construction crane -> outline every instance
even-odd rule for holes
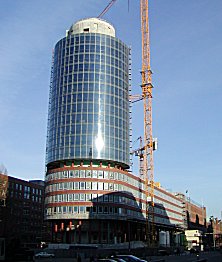
[[[153,244],[155,234],[154,221],[154,174],[153,151],[153,146],[152,123],[152,87],[153,89],[152,80],[152,73],[150,63],[150,49],[149,26],[148,4],[148,0],[140,0],[141,25],[142,43],[142,69],[141,73],[142,79],[142,92],[144,112],[144,144],[143,167],[143,175],[145,180],[146,208],[146,238],[148,245]]]
[[[142,178],[143,176],[143,164],[144,152],[143,141],[142,136],[141,136],[137,138],[134,142],[140,141],[140,147],[131,151],[130,154],[133,155],[137,156],[139,159],[139,173]]]
[[[109,2],[109,3],[99,15],[97,18],[102,18],[102,17],[111,7],[117,0],[113,0]]]
[[[133,95],[129,96],[129,101],[132,103],[143,100],[144,116],[144,131],[143,146],[142,143],[142,137],[140,137],[140,148],[135,151],[134,153],[138,152],[138,155],[140,159],[140,175],[142,175],[145,181],[146,207],[146,239],[149,245],[153,243],[155,237],[154,218],[154,171],[153,152],[155,148],[156,143],[153,142],[152,127],[152,87],[153,89],[152,80],[152,74],[150,62],[150,48],[149,27],[148,0],[140,0],[141,31],[142,37],[142,69],[141,73],[142,79],[142,95]],[[112,0],[99,15],[98,18],[101,18],[111,7],[117,0]],[[128,9],[129,7],[129,0],[128,2]]]

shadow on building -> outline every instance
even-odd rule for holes
[[[155,204],[155,210],[154,223],[152,223],[152,214],[148,213],[150,218],[146,220],[145,204],[135,198],[132,193],[125,191],[118,191],[96,197],[91,200],[92,202],[91,206],[86,207],[87,215],[83,215],[77,214],[75,219],[65,219],[58,221],[52,222],[53,232],[53,237],[52,239],[54,243],[79,244],[92,244],[105,246],[106,245],[129,243],[130,242],[142,242],[146,244],[152,240],[153,240],[155,246],[169,246],[174,245],[176,232],[180,232],[183,230],[178,225],[172,224],[166,210],[162,204]],[[146,230],[148,227],[148,233]]]

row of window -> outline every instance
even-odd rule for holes
[[[37,195],[31,195],[30,192],[15,191],[11,191],[10,193],[10,197],[12,198],[25,199],[29,200],[30,199],[33,201],[31,202],[41,203],[42,201],[42,197]]]
[[[106,179],[117,180],[125,182],[128,182],[130,185],[135,186],[142,189],[143,191],[144,187],[144,184],[140,183],[139,181],[128,176],[127,174],[110,171],[102,170],[93,170],[90,169],[86,170],[67,170],[59,172],[55,172],[53,173],[47,174],[45,179],[46,181],[59,179],[70,178],[93,178]]]
[[[115,59],[122,59],[122,60],[128,56],[128,53],[124,53],[121,49],[114,49],[114,48],[102,45],[103,46],[96,46],[92,44],[88,45],[77,45],[73,47],[64,48],[58,49],[58,53],[54,56],[54,59],[58,62],[59,62],[65,58],[69,57],[69,58],[77,54],[80,55],[84,55],[86,54],[91,56],[92,55],[94,59],[92,60],[95,60],[96,56],[100,55],[102,57],[112,57]]]
[[[57,183],[51,184],[46,186],[46,193],[51,192],[51,193],[56,191],[65,190],[107,190],[107,189],[103,189],[107,187],[109,192],[117,191],[121,191],[129,194],[135,197],[136,198],[141,198],[141,199],[145,197],[145,194],[142,193],[137,190],[132,189],[127,186],[115,183],[92,182],[91,182],[66,182],[62,183]],[[79,184],[82,183],[84,184]],[[82,189],[81,187],[82,185]]]
[[[171,196],[160,191],[156,189],[154,189],[154,194],[157,196],[170,202],[170,203],[174,203],[174,204],[179,206],[182,207],[182,203],[180,199],[176,199],[173,195],[171,198]],[[158,203],[162,204],[160,203],[162,203],[161,200],[158,200]]]
[[[100,170],[68,170],[66,171],[49,174],[46,177],[46,181],[61,179],[74,178],[88,178],[105,179],[109,179],[123,181],[128,183],[144,191],[144,184],[129,177],[125,174]],[[127,192],[131,193],[134,197],[142,199],[146,196],[137,190],[132,189],[127,186],[115,183],[93,182],[87,182],[81,181],[83,182],[70,182],[58,183],[52,184],[46,187],[46,192],[52,192],[62,190],[97,190],[116,191],[120,191]],[[155,189],[154,195],[158,198],[155,198],[155,202],[160,204],[167,208],[175,211],[181,214],[182,212],[182,205],[181,201],[162,193],[161,191]],[[163,200],[159,200],[158,196],[162,198]]]
[[[63,57],[65,54],[66,56],[71,55],[74,53],[100,53],[113,56],[116,57],[121,58],[128,54],[128,51],[127,53],[122,50],[121,45],[120,48],[115,48],[112,46],[106,45],[104,44],[100,45],[98,44],[96,45],[92,43],[84,43],[82,44],[68,45],[65,47],[61,48],[58,51],[62,52]],[[57,57],[56,55],[55,59],[59,59],[61,57]]]
[[[30,193],[38,195],[42,195],[42,189],[34,188],[32,188],[32,187],[21,184],[10,182],[9,183],[9,187],[13,189],[12,190],[20,191],[24,191],[25,193],[29,193],[30,195]]]
[[[78,133],[78,135],[74,136],[68,136],[64,137],[64,136],[57,137],[53,136],[49,136],[48,146],[51,147],[59,147],[62,151],[64,146],[69,146],[73,148],[73,152],[78,153],[78,150],[80,153],[80,148],[83,153],[83,149],[85,152],[87,148],[92,151],[92,155],[95,150],[94,154],[97,151],[94,145],[97,138],[98,133],[96,134],[90,134]],[[116,137],[114,142],[114,138],[110,138],[104,137],[106,138],[103,138],[104,145],[106,148],[106,150],[112,150],[113,152],[117,152],[117,156],[121,154],[121,156],[125,154],[125,150],[129,149],[127,147],[126,149],[126,144],[123,139],[117,139]],[[85,146],[85,149],[81,148]],[[106,155],[108,155],[108,152],[106,152]]]
[[[128,47],[120,40],[118,38],[108,35],[91,33],[87,34],[80,33],[82,34],[76,34],[68,36],[70,37],[65,37],[57,43],[55,47],[55,51],[58,52],[58,51],[66,48],[67,49],[80,45],[80,46],[85,45],[86,47],[89,43],[90,47],[92,45],[99,46],[97,47],[98,49],[100,45],[103,51],[103,47],[107,47],[115,49],[127,54],[129,51]]]
[[[128,114],[122,111],[119,111],[119,116],[114,116],[109,114],[109,110],[108,112],[104,112],[103,108],[100,113],[98,108],[98,110],[95,114],[91,114],[93,113],[89,111],[87,112],[78,113],[71,115],[69,115],[71,112],[68,112],[69,114],[63,115],[56,115],[54,118],[53,115],[50,119],[52,125],[55,121],[59,128],[61,124],[62,125],[72,125],[73,127],[81,124],[86,126],[87,127],[92,128],[92,130],[97,130],[99,126],[96,126],[92,125],[99,122],[104,125],[103,130],[110,129],[105,125],[113,126],[116,128],[116,132],[122,133],[126,133],[126,131],[122,127],[127,126],[128,122]],[[83,111],[83,103],[82,106],[81,110]],[[77,119],[73,121],[72,120],[72,119]]]
[[[128,198],[123,196],[108,194],[103,194],[105,195],[99,194],[87,194],[79,193],[81,194],[76,193],[74,194],[60,194],[52,196],[49,196],[45,198],[45,202],[46,204],[50,203],[63,202],[70,202],[81,201],[100,202],[108,202],[113,203],[124,204],[130,206],[132,206],[138,208],[142,208],[142,203],[133,199]]]
[[[60,206],[56,207],[48,208],[46,210],[46,215],[51,216],[51,215],[62,214],[87,214],[85,213],[92,214],[109,214],[122,215],[126,215],[139,218],[145,218],[143,214],[141,212],[123,208],[106,206],[95,206],[91,207],[83,206]],[[174,223],[176,222],[169,218],[167,218],[155,216],[154,219],[155,223],[158,223],[170,225],[176,224]],[[182,224],[182,220],[181,222],[177,222],[177,224]]]
[[[155,213],[158,214],[163,215],[161,216],[166,216],[170,218],[173,218],[177,219],[182,220],[182,209],[180,209],[180,214],[174,213],[176,212],[169,211],[165,209],[155,208]],[[173,207],[174,211],[176,211],[178,210],[174,210],[176,209],[174,208]],[[167,208],[165,204],[164,206],[166,208]]]
[[[55,85],[60,88],[64,86],[65,85],[77,83],[78,84],[79,82],[96,83],[94,82],[99,83],[107,85],[118,86],[122,88],[127,89],[128,83],[128,77],[126,74],[125,78],[121,78],[110,76],[110,77],[97,73],[93,74],[87,73],[77,73],[75,74],[71,74],[67,76],[61,77],[56,81]]]
[[[51,130],[51,126],[49,130],[51,131],[50,137],[57,136],[61,139],[60,136],[70,135],[70,137],[75,135],[82,134],[80,135],[88,134],[89,137],[94,136],[98,134],[99,127],[98,129],[98,123],[100,123],[100,128],[101,134],[108,143],[110,139],[110,143],[114,145],[114,142],[119,143],[116,139],[120,139],[124,142],[127,141],[122,138],[126,139],[125,135],[125,131],[117,127],[112,127],[113,132],[111,134],[111,126],[106,126],[110,123],[103,123],[103,121],[97,121],[99,122],[94,122],[94,126],[92,123],[87,123],[87,124],[83,122],[70,125],[66,125],[60,126],[59,127],[57,123],[53,123],[55,128],[57,127],[57,129],[55,130]],[[123,127],[127,128],[126,121],[123,125]],[[111,142],[112,139],[113,142]]]
[[[103,70],[90,70],[96,67],[94,65],[93,63],[89,64],[89,68],[87,71],[87,67],[83,66],[85,67],[79,71],[67,71],[67,73],[64,72],[60,66],[57,70],[53,70],[53,84],[55,84],[58,86],[62,86],[66,84],[70,84],[74,81],[74,84],[78,82],[81,83],[83,79],[85,83],[93,84],[93,83],[97,84],[98,82],[104,85],[104,84],[107,85],[116,86],[120,88],[125,88],[123,89],[127,90],[129,77],[128,75],[128,71],[123,72],[118,68],[114,68],[111,72],[107,71],[105,65]],[[71,70],[71,66],[69,66],[70,68]]]
[[[85,93],[91,93],[89,92],[96,93],[106,93],[114,95],[112,96],[123,97],[124,95],[128,95],[128,85],[120,86],[115,86],[107,84],[106,85],[102,83],[79,82],[80,83],[70,83],[66,85],[58,85],[58,89],[55,89],[53,93],[51,95],[51,101],[60,99],[59,100],[60,103],[64,102],[66,98],[66,95],[69,94],[73,93],[75,96],[75,93],[79,93],[83,95],[84,97]],[[109,100],[110,98],[111,97],[107,96],[107,102],[114,102],[114,100]],[[81,100],[82,102],[82,99],[78,98],[79,102]],[[86,99],[86,97],[83,98]]]
[[[127,192],[128,187],[125,186],[120,184],[113,183],[95,182],[65,182],[63,183],[56,183],[46,186],[45,192],[52,192],[62,190],[97,190],[116,191],[125,191]]]
[[[145,203],[141,203],[138,201],[133,200],[135,199],[130,199],[126,197],[122,196],[109,194],[105,195],[97,194],[79,194],[75,193],[77,194],[62,194],[46,197],[45,202],[46,204],[50,203],[65,202],[86,201],[94,202],[105,202],[123,204],[134,207],[139,208],[142,210],[146,210]],[[171,218],[182,220],[182,213],[178,214],[174,212],[163,209],[156,207],[154,209],[154,213],[157,214]],[[180,212],[182,211],[181,209]]]
[[[84,111],[93,111],[98,112],[98,110],[101,106],[104,111],[109,112],[115,114],[115,110],[119,110],[123,111],[128,109],[129,105],[128,104],[128,96],[123,94],[124,93],[123,91],[121,95],[116,96],[111,92],[108,91],[107,94],[98,91],[98,92],[94,91],[94,92],[80,92],[75,94],[65,95],[55,100],[51,101],[52,106],[51,109],[62,107],[65,109],[65,106],[74,104],[73,106],[76,104],[83,104],[80,108],[76,108],[75,112]],[[100,100],[100,107],[99,107],[98,103]],[[113,98],[110,97],[108,96],[113,95]],[[64,110],[62,111],[66,111],[68,110]]]
[[[109,75],[122,78],[128,71],[128,61],[126,57],[122,59],[118,59],[117,57],[107,56],[99,54],[77,54],[73,56],[70,56],[67,62],[65,64],[64,58],[63,61],[54,61],[55,63],[54,62],[53,72],[57,72],[56,76],[57,75],[63,75],[71,73],[80,72],[99,72],[103,74]]]
[[[63,152],[63,148],[67,146],[68,147],[70,147],[71,151],[75,153],[76,154],[83,152],[87,153],[88,150],[90,150],[92,155],[94,155],[97,151],[97,150],[94,145],[95,145],[97,136],[98,133],[94,135],[81,134],[83,135],[60,137],[49,137],[48,146],[54,148],[59,147]],[[125,154],[125,150],[127,150],[126,145],[123,139],[115,139],[115,143],[114,144],[113,138],[105,138],[104,143],[106,150],[109,148],[109,150],[113,150],[113,153],[116,152],[115,154],[117,157]],[[118,146],[119,150],[115,150]],[[106,155],[108,155],[108,152],[106,152]]]
[[[49,215],[62,214],[73,214],[77,213],[82,214],[87,213],[98,214],[96,213],[103,214],[110,214],[127,215],[135,217],[144,217],[141,212],[136,211],[123,208],[114,207],[102,206],[86,207],[88,206],[57,206],[59,207],[47,208],[46,211],[46,215],[51,216]]]
[[[126,73],[128,73],[128,64],[126,64],[127,59],[126,61],[118,60],[117,59],[107,56],[102,56],[100,57],[106,60],[104,61],[97,61],[89,60],[89,58],[93,58],[98,56],[96,55],[85,55],[83,56],[79,55],[75,55],[72,60],[71,62],[69,59],[69,63],[65,63],[65,65],[63,65],[61,60],[61,64],[55,62],[53,69],[54,74],[55,72],[54,80],[57,75],[61,75],[63,76],[68,74],[80,72],[89,73],[96,73],[100,72],[100,74],[107,76],[105,77],[113,76],[121,78],[125,77]],[[79,61],[83,59],[83,60],[85,62]]]
[[[123,46],[123,42],[119,39],[110,35],[101,34],[95,33],[86,33],[88,34],[82,33],[77,33],[79,34],[70,35],[69,37],[61,39],[63,40],[63,43],[73,44],[92,43],[108,45],[112,46],[118,49],[119,49],[119,47]],[[128,49],[126,46],[126,50]]]
[[[49,163],[58,160],[70,159],[70,160],[74,158],[77,159],[81,158],[82,159],[109,159],[109,161],[116,161],[126,164],[124,165],[129,165],[129,159],[127,155],[123,152],[123,153],[119,152],[117,149],[111,148],[99,152],[99,151],[95,149],[92,152],[91,145],[81,145],[81,148],[80,146],[75,149],[71,145],[69,146],[56,148],[52,147],[47,147],[48,152],[47,153],[47,163]]]

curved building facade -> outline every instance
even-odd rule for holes
[[[62,160],[100,160],[120,165],[124,168],[129,168],[129,113],[128,90],[129,83],[128,74],[129,49],[122,41],[115,37],[115,29],[108,23],[100,19],[92,18],[90,19],[82,20],[73,25],[67,33],[67,36],[62,39],[56,44],[54,52],[53,79],[52,78],[49,117],[47,152],[47,165],[54,164]]]
[[[50,89],[49,113],[46,164],[47,170],[45,180],[45,219],[52,222],[53,242],[72,243],[110,243],[125,242],[131,240],[145,240],[146,210],[146,202],[145,181],[127,171],[129,165],[129,49],[122,41],[115,37],[115,29],[108,22],[95,18],[81,20],[71,26],[65,37],[56,44],[54,52],[54,58]],[[169,194],[167,195],[156,187],[155,192],[155,224],[170,226],[182,223],[182,212],[181,201]]]

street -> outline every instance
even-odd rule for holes
[[[212,262],[222,262],[222,254],[218,252],[202,252],[199,257],[195,255],[185,254],[183,254],[179,256],[174,255],[166,256],[154,256],[146,258],[147,261],[150,262],[178,262],[176,261],[185,262],[193,262],[200,261],[205,262],[203,261]],[[35,259],[35,262],[39,261],[44,262],[74,262],[78,261],[74,258],[50,258],[46,259]],[[89,262],[89,259],[82,259],[82,262]]]

